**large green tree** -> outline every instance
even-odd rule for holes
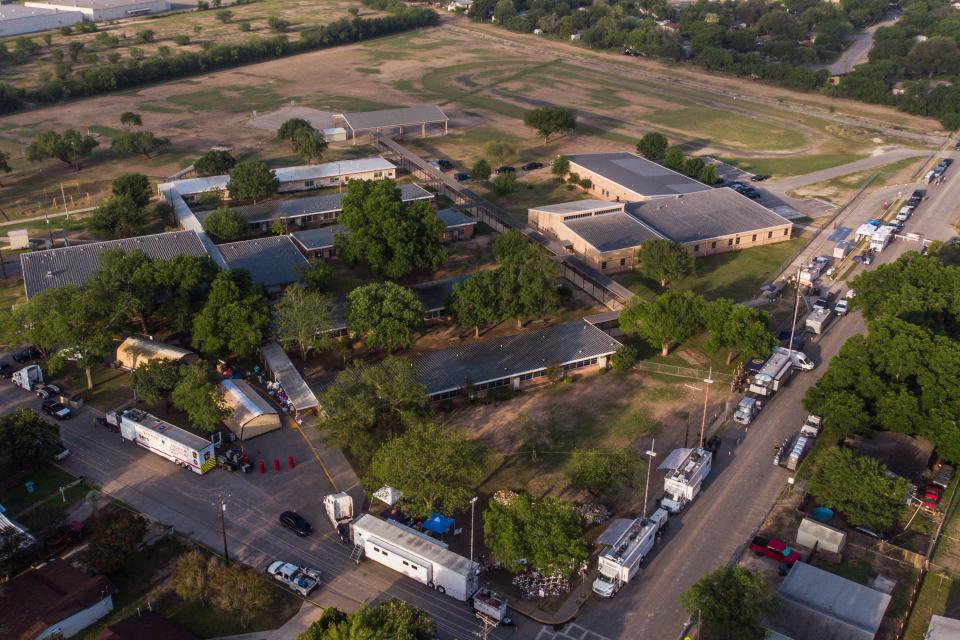
[[[524,124],[533,129],[543,138],[547,144],[553,136],[566,134],[575,130],[577,123],[576,111],[570,108],[562,107],[539,107],[527,112],[524,116]]]
[[[268,168],[263,161],[248,160],[239,163],[230,169],[227,188],[232,198],[240,200],[251,200],[255,202],[273,195],[279,186],[279,182],[273,171]]]
[[[94,232],[115,238],[129,237],[138,233],[146,223],[146,215],[143,208],[137,204],[135,200],[128,195],[111,196],[96,208],[91,216],[88,224]]]
[[[451,309],[458,322],[465,327],[475,327],[475,336],[479,337],[481,327],[493,325],[503,320],[503,309],[500,276],[499,270],[486,270],[477,272],[462,282],[454,285],[452,294]]]
[[[152,194],[149,179],[144,174],[138,173],[126,173],[119,176],[113,180],[111,188],[112,192],[115,196],[128,196],[141,208],[146,206],[150,201]]]
[[[559,294],[557,285],[558,269],[550,256],[543,247],[530,243],[524,235],[514,230],[500,236],[494,243],[493,252],[498,265],[497,274],[501,296],[500,306],[502,318],[514,318],[520,327],[524,321],[552,313],[559,305]]]
[[[660,133],[653,132],[645,134],[637,144],[637,151],[647,159],[658,163],[663,162],[669,143],[666,137]]]
[[[281,344],[286,348],[295,344],[301,352],[301,357],[305,360],[310,351],[323,351],[331,348],[334,344],[329,331],[334,328],[333,311],[333,304],[329,297],[323,294],[309,290],[299,284],[293,284],[285,289],[280,299],[273,307],[273,315],[276,335]]]
[[[135,368],[131,373],[129,386],[136,396],[142,399],[152,406],[156,406],[167,403],[170,396],[181,378],[180,366],[172,361],[161,359],[156,359],[144,363]]]
[[[776,336],[767,328],[770,324],[770,316],[768,312],[757,308],[738,305],[727,299],[720,298],[707,303],[703,308],[703,316],[708,333],[707,347],[711,349],[728,348],[726,362],[728,366],[738,352],[746,358],[766,356],[777,343]]]
[[[348,615],[332,607],[328,607],[317,621],[313,622],[308,629],[299,636],[297,640],[432,640],[437,637],[436,626],[426,612],[416,608],[404,601],[394,599],[371,606],[365,604]]]
[[[904,508],[910,484],[906,479],[888,475],[888,468],[876,459],[858,454],[851,449],[832,447],[818,457],[815,471],[808,488],[819,502],[844,514],[850,524],[864,526],[879,531],[888,530],[897,520]]]
[[[643,243],[639,252],[637,269],[643,275],[657,281],[661,288],[666,288],[668,283],[692,272],[694,265],[694,258],[681,244],[665,239],[653,239]]]
[[[373,283],[356,288],[347,297],[347,325],[350,331],[362,337],[367,346],[387,349],[391,351],[412,346],[421,330],[426,313],[425,308],[413,291],[388,281],[380,283]]]
[[[21,407],[0,417],[0,469],[9,477],[24,470],[31,469],[51,459],[57,452],[60,445],[59,425],[45,421],[32,410]]]
[[[306,163],[313,163],[320,160],[328,145],[322,134],[317,131],[298,130],[294,135],[291,141],[292,150],[301,157]]]
[[[232,168],[236,165],[236,160],[229,152],[220,150],[211,150],[202,155],[194,164],[194,169],[200,177],[227,175]]]
[[[347,229],[347,233],[337,235],[335,241],[338,252],[347,262],[366,264],[377,275],[399,278],[419,270],[435,270],[447,259],[442,244],[443,225],[428,202],[418,201],[408,205],[403,203],[399,190],[393,180],[375,181],[350,181],[342,203],[343,211],[338,220]]]
[[[118,508],[111,513],[99,515],[94,527],[92,536],[85,550],[86,560],[95,571],[103,573],[110,573],[121,565],[126,558],[136,551],[146,532],[146,522],[138,515],[126,509]]]
[[[316,132],[316,128],[306,120],[298,117],[288,119],[283,122],[278,130],[277,135],[278,139],[288,141],[292,140],[298,132],[306,131],[307,132]]]
[[[175,406],[186,413],[193,426],[208,432],[216,430],[220,423],[230,415],[230,410],[225,403],[223,389],[215,380],[207,363],[200,361],[187,365],[181,365],[179,375],[179,379],[172,391],[172,398]]]
[[[170,145],[170,140],[165,138],[159,137],[153,133],[148,131],[129,131],[120,134],[113,138],[111,142],[111,150],[120,154],[131,155],[138,154],[150,158],[164,148]]]
[[[152,261],[150,277],[157,294],[152,314],[161,319],[176,331],[184,331],[192,327],[192,320],[202,307],[213,280],[219,271],[218,267],[209,256],[194,256],[182,255],[171,258]]]
[[[241,240],[249,234],[250,228],[248,221],[241,214],[227,206],[222,206],[204,217],[202,225],[204,229],[216,243],[226,243]]]
[[[99,144],[92,136],[79,133],[73,129],[67,129],[62,135],[53,131],[45,131],[37,135],[28,145],[26,149],[27,158],[34,163],[49,158],[55,158],[78,170],[82,169],[81,160],[90,155]]]
[[[586,490],[595,495],[608,495],[622,486],[634,482],[642,465],[633,451],[628,448],[618,450],[586,449],[577,448],[572,452],[565,469],[566,474],[572,485],[578,489]]]
[[[97,268],[83,287],[93,296],[105,301],[110,300],[115,301],[118,306],[132,310],[134,315],[132,319],[139,330],[149,334],[151,315],[161,298],[153,274],[153,263],[143,252],[112,249],[100,253]]]
[[[430,413],[425,387],[418,381],[409,360],[389,356],[379,364],[368,366],[357,362],[347,367],[321,395],[320,402],[326,418],[320,426],[330,434],[337,445],[349,448],[352,454],[367,464],[381,443],[404,432],[409,424],[416,424]]]
[[[375,453],[363,481],[368,493],[372,493],[386,484],[403,491],[405,510],[416,516],[426,518],[434,512],[449,513],[459,512],[468,507],[475,488],[483,477],[483,451],[476,441],[465,437],[460,431],[425,420],[410,427],[405,433],[386,442]]]
[[[588,549],[582,528],[582,518],[573,505],[553,497],[537,498],[524,494],[513,496],[507,504],[492,499],[484,513],[483,524],[485,544],[508,570],[518,572],[530,568],[547,575],[568,575],[578,569],[588,559]]]
[[[216,568],[207,569],[212,577],[210,600],[215,607],[235,617],[242,629],[246,629],[255,616],[266,614],[275,598],[275,593],[272,586],[261,574],[249,567],[238,563],[223,563],[215,561]]]
[[[269,325],[269,305],[261,290],[253,286],[249,273],[245,269],[219,272],[212,282],[209,293],[203,307],[193,318],[193,346],[212,357],[234,356],[241,357],[253,356],[265,339]]]
[[[698,582],[688,588],[681,597],[681,603],[691,617],[700,620],[702,638],[709,640],[764,640],[768,634],[762,623],[763,617],[776,611],[778,604],[776,593],[765,575],[747,570],[737,565],[724,565],[703,576]]]
[[[622,330],[629,333],[637,333],[652,346],[660,349],[662,355],[667,356],[673,346],[696,335],[703,327],[703,312],[704,300],[690,290],[674,291],[663,294],[653,301],[644,301],[637,297],[632,298],[620,315],[619,323]]]

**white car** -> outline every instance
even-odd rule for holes
[[[906,213],[902,211],[898,213],[895,219],[900,222],[905,222],[909,219],[910,215],[909,213]]]
[[[839,316],[845,316],[849,310],[849,303],[847,299],[842,299],[837,302],[834,308],[834,312]]]

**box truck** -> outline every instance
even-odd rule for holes
[[[874,232],[870,239],[870,250],[880,254],[892,240],[896,230],[893,226],[884,225]]]
[[[613,597],[621,587],[635,577],[643,561],[655,545],[668,521],[668,511],[660,507],[648,518],[637,518],[631,521],[623,519],[615,520],[600,537],[601,544],[610,544],[600,555],[598,561],[598,576],[592,586],[593,592],[602,597],[609,598]]]
[[[766,397],[771,396],[787,382],[794,372],[793,359],[787,349],[782,352],[775,351],[760,370],[753,376],[749,388],[749,392]]]
[[[37,365],[31,364],[13,373],[11,377],[13,383],[17,386],[28,391],[33,390],[35,384],[42,384],[44,379],[41,368]]]
[[[365,556],[444,594],[465,602],[478,590],[478,564],[441,546],[433,539],[412,529],[403,528],[369,514],[364,514],[354,522],[351,529],[354,551],[351,557],[358,562]]]
[[[823,333],[833,317],[833,311],[829,308],[819,308],[814,310],[805,318],[805,327],[809,329],[818,335]]]
[[[216,461],[214,445],[211,441],[186,431],[139,409],[128,409],[119,413],[110,412],[105,415],[106,422],[119,428],[122,438],[126,441],[131,441],[198,474],[202,474],[216,467]]]
[[[345,543],[350,542],[349,531],[349,526],[354,514],[353,507],[353,502],[351,496],[345,492],[325,496],[324,501],[324,507],[333,527],[337,531],[341,541]]]
[[[703,481],[708,477],[712,466],[712,452],[699,447],[686,449],[676,449],[669,454],[659,468],[668,470],[664,480],[664,487],[665,495],[661,500],[661,506],[671,513],[678,513],[697,497],[701,489]]]

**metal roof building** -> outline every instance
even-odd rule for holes
[[[230,408],[232,413],[225,421],[241,440],[246,440],[281,428],[281,421],[278,411],[247,382],[243,380],[226,379],[222,381],[221,385],[224,391],[224,398],[226,405]]]
[[[70,26],[83,20],[83,14],[79,11],[58,11],[53,9],[32,7],[16,4],[5,4],[0,6],[0,37],[11,36]]]
[[[69,285],[83,285],[97,268],[100,255],[107,250],[139,251],[152,259],[172,258],[181,255],[189,255],[199,257],[209,255],[197,232],[191,230],[171,232],[71,246],[21,254],[20,258],[27,299],[44,290]]]
[[[412,359],[412,365],[419,380],[424,384],[431,399],[437,400],[455,396],[467,380],[472,381],[475,389],[480,391],[510,384],[518,389],[522,382],[544,376],[546,367],[558,364],[566,371],[594,365],[604,366],[606,358],[622,344],[594,326],[583,321],[558,325],[537,331],[422,354]]]
[[[449,117],[437,106],[426,104],[408,107],[364,112],[345,113],[340,116],[349,130],[352,140],[356,141],[356,134],[364,132],[379,133],[389,130],[397,129],[402,136],[405,129],[420,127],[422,135],[426,135],[426,126],[444,124],[444,135],[448,130]]]
[[[275,169],[274,173],[281,184],[309,180],[320,180],[328,178],[348,176],[370,172],[383,171],[395,171],[396,166],[382,157],[371,157],[338,161],[312,165],[302,165]]]
[[[960,640],[960,620],[945,617],[938,615],[932,615],[925,638],[925,640]]]
[[[254,283],[264,286],[270,291],[275,291],[301,279],[300,269],[305,267],[309,264],[288,235],[282,236],[273,236],[217,245],[230,269],[245,269],[250,272]]]
[[[458,227],[471,226],[475,225],[478,221],[458,210],[449,208],[443,209],[436,212],[437,217],[444,223],[446,229],[450,229]]]
[[[315,395],[281,346],[274,341],[261,347],[261,355],[263,363],[272,374],[275,381],[279,382],[293,407],[298,411],[316,409],[319,404]]]
[[[663,239],[662,235],[631,216],[624,213],[609,213],[578,219],[564,221],[565,226],[600,253],[638,247],[645,241],[653,239]]]
[[[424,305],[428,313],[428,317],[433,316],[437,316],[445,312],[447,298],[452,294],[454,286],[466,280],[471,274],[465,274],[412,286],[412,290]]]
[[[135,337],[128,337],[117,347],[117,360],[124,368],[132,370],[143,364],[155,360],[165,360],[177,362],[198,358],[197,354],[189,350],[161,342]]]
[[[346,232],[346,228],[341,225],[330,225],[322,227],[293,232],[290,235],[297,244],[302,248],[304,252],[311,253],[332,248],[337,234]]]
[[[793,640],[873,640],[879,628],[891,599],[889,595],[802,562],[796,562],[779,589],[781,606],[777,613],[766,620],[765,627]]]
[[[577,173],[581,179],[588,178],[593,184],[589,191],[605,198],[630,201],[711,190],[707,185],[632,153],[621,152],[568,155],[571,173]]]
[[[122,19],[169,11],[172,5],[166,0],[29,0],[24,4],[29,7],[39,7],[62,11],[80,11],[86,20],[97,22]]]

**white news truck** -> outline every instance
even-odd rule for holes
[[[443,547],[430,537],[406,528],[402,528],[370,514],[363,514],[352,524],[352,536],[355,547],[352,557],[358,560],[365,556],[436,590],[461,601],[467,601],[478,589],[478,564]]]
[[[884,225],[872,234],[870,241],[870,249],[875,252],[878,253],[882,252],[891,241],[895,232],[895,227]]]
[[[333,526],[337,531],[342,542],[349,542],[349,525],[353,518],[354,513],[353,508],[353,502],[351,496],[345,492],[325,496],[324,500],[324,504],[327,515]]]
[[[106,414],[106,422],[119,428],[122,438],[133,442],[198,474],[202,474],[216,467],[215,450],[212,442],[159,419],[139,409],[128,409],[119,413],[111,412]]]
[[[622,586],[631,580],[637,573],[642,562],[655,545],[662,529],[666,526],[668,519],[668,512],[660,507],[648,518],[637,518],[633,520],[621,519],[615,520],[599,538],[599,544],[609,545],[600,555],[598,561],[598,576],[591,586],[595,594],[606,598],[612,598]]]
[[[749,387],[749,391],[761,396],[771,396],[783,386],[793,374],[794,370],[793,359],[790,353],[774,352],[759,371],[754,375]]]
[[[672,513],[678,513],[697,497],[701,489],[703,481],[708,477],[712,466],[712,452],[699,448],[683,448],[673,450],[658,468],[668,470],[664,480],[664,487],[665,495],[661,501],[661,506]]]
[[[816,366],[814,362],[808,358],[805,353],[797,350],[791,350],[778,346],[773,349],[774,353],[790,355],[792,362],[794,368],[806,371],[813,370]]]
[[[818,335],[822,334],[825,330],[827,326],[833,319],[833,311],[829,308],[820,308],[812,310],[805,320],[804,326]]]

